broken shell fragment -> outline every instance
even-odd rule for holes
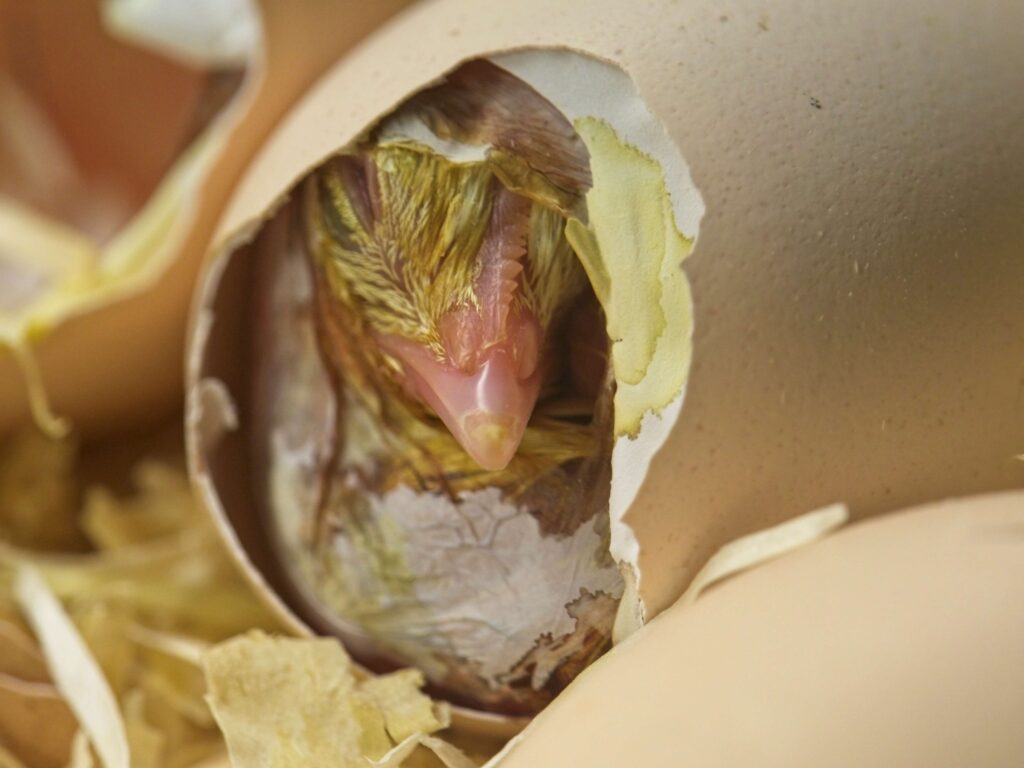
[[[160,423],[180,408],[182,359],[189,298],[204,250],[232,184],[275,120],[326,63],[402,4],[396,0],[356,10],[352,4],[290,3],[219,0],[182,15],[173,3],[90,0],[69,5],[48,1],[36,3],[0,2],[0,433],[7,433],[31,418],[52,434],[73,426],[90,437],[137,431]],[[307,32],[342,21],[343,30],[309,43]],[[160,37],[172,22],[173,41]]]
[[[298,631],[334,632],[368,666],[415,664],[448,699],[482,709],[525,714],[542,706],[599,653],[677,599],[710,555],[725,542],[835,500],[848,501],[854,516],[884,512],[918,500],[1024,483],[1024,425],[1016,414],[1014,345],[1024,332],[1022,226],[1024,140],[1014,128],[1024,106],[1000,107],[995,94],[1019,84],[1016,9],[994,1],[989,15],[905,5],[893,16],[861,8],[829,8],[843,23],[823,23],[820,5],[802,2],[770,18],[658,2],[638,12],[612,2],[496,5],[484,15],[455,0],[412,9],[334,69],[298,104],[251,167],[230,208],[196,305],[189,363],[189,437],[195,482],[247,572]],[[549,315],[530,282],[541,264],[557,270],[537,286],[557,288]],[[1006,148],[1002,163],[976,161],[976,138]],[[939,154],[960,195],[949,203],[949,179],[909,171],[933,167]],[[881,149],[890,124],[905,125],[896,159]],[[490,361],[501,371],[493,388],[475,389]],[[949,59],[951,36],[971,55]],[[471,429],[480,411],[489,414],[479,436]],[[808,155],[829,172],[807,173]],[[480,405],[495,391],[502,407]]]

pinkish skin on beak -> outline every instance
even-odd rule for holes
[[[542,330],[536,317],[513,300],[520,289],[532,203],[496,183],[488,230],[477,256],[478,269],[473,288],[477,304],[450,308],[437,322],[444,354],[440,359],[432,350],[412,340],[392,335],[378,337],[382,347],[403,363],[406,389],[433,409],[468,454],[484,469],[495,471],[505,469],[517,451],[538,398],[543,373],[540,358]]]
[[[480,355],[474,370],[466,371],[445,360],[440,360],[428,349],[413,341],[394,336],[380,338],[382,346],[404,364],[407,386],[411,393],[431,407],[470,456],[484,469],[495,471],[504,469],[516,453],[538,397],[542,374],[538,368],[525,378],[520,378],[512,349],[506,344],[494,344]]]

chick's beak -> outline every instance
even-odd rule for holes
[[[383,341],[385,348],[403,362],[410,391],[431,407],[470,456],[484,469],[495,471],[504,469],[516,453],[537,400],[540,388],[541,374],[538,369],[522,379],[514,352],[508,345],[496,345],[484,351],[478,358],[473,370],[467,371],[443,360],[439,360],[427,349],[412,341],[396,337],[389,337]]]

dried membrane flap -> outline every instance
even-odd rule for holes
[[[420,734],[410,736],[378,760],[373,760],[370,764],[375,768],[396,768],[403,765],[417,754],[417,748],[422,747],[430,751],[447,768],[479,768],[480,763],[470,757],[453,745],[439,738]],[[421,765],[420,761],[416,761],[415,765]],[[429,765],[437,765],[432,761]],[[411,767],[415,763],[408,763]]]
[[[705,205],[684,158],[658,118],[647,108],[627,73],[602,61],[563,50],[530,50],[501,55],[495,61],[532,84],[568,116],[587,144],[595,181],[586,202],[605,213],[586,222],[569,222],[566,233],[584,263],[609,319],[609,333],[616,342],[613,352],[617,391],[609,516],[611,520],[611,551],[623,574],[625,586],[616,621],[616,639],[623,638],[645,622],[639,542],[626,518],[652,461],[670,434],[682,409],[689,374],[694,316],[689,286],[682,264],[696,240]],[[596,181],[599,172],[607,183]]]
[[[567,223],[566,235],[583,263],[607,319],[607,333],[612,340],[612,368],[616,380],[614,429],[617,437],[637,437],[646,413],[659,413],[682,393],[689,369],[692,329],[692,300],[682,264],[692,247],[692,241],[679,233],[661,166],[652,158],[623,142],[608,123],[592,118],[577,119],[576,126],[590,153],[594,185],[587,195],[589,226],[574,218]]]
[[[418,734],[431,733],[447,725],[447,715],[444,715],[444,725],[438,718],[438,706],[425,696],[411,696],[410,691],[418,691],[423,685],[424,681],[422,673],[414,669],[407,669],[386,675],[370,678],[362,684],[361,689],[384,715],[384,724],[388,734],[394,742],[398,742]]]
[[[448,712],[444,705],[435,705],[419,691],[423,675],[409,670],[359,682],[341,645],[334,639],[286,639],[253,632],[218,645],[205,654],[204,667],[208,684],[210,705],[225,736],[234,768],[283,768],[316,765],[361,768],[390,753],[399,733],[405,739],[425,736],[448,726]]]

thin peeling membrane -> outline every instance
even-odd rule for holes
[[[210,705],[227,741],[234,768],[304,768],[311,765],[358,768],[369,765],[400,766],[429,735],[450,725],[447,705],[433,703],[421,691],[423,675],[413,669],[361,680],[357,679],[347,655],[336,639],[285,639],[252,632],[212,648],[204,658]],[[445,763],[450,768],[475,764],[450,745],[440,750],[454,759]]]
[[[612,341],[612,368],[616,379],[615,408],[615,435],[636,437],[646,412],[657,414],[680,395],[686,382],[691,354],[692,300],[682,264],[692,248],[692,241],[679,232],[660,165],[650,157],[623,142],[608,123],[592,118],[577,119],[576,126],[590,154],[594,185],[586,196],[589,226],[574,218],[567,223],[566,235],[582,262],[607,318],[607,332]]]

